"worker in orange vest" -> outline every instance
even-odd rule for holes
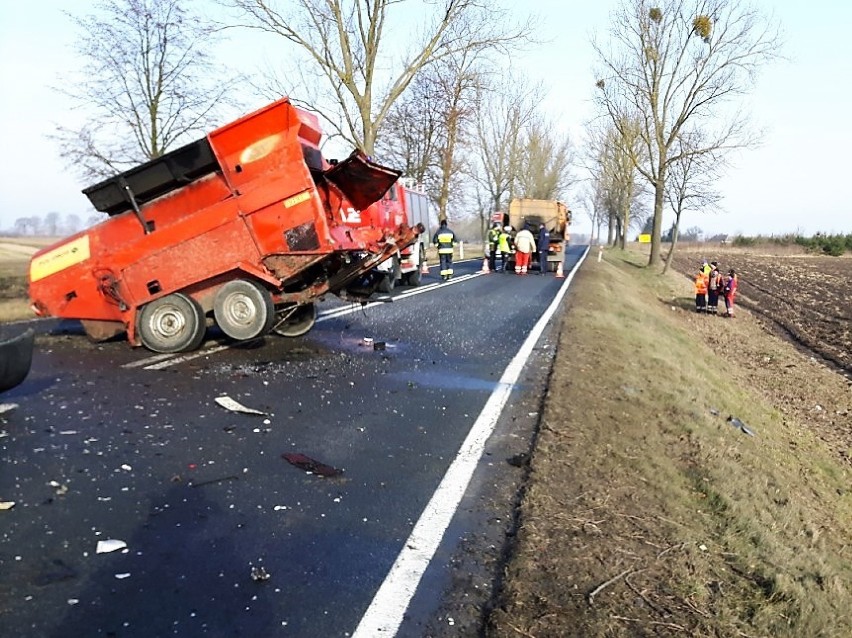
[[[695,294],[696,312],[706,312],[708,284],[708,275],[704,273],[703,265],[699,270],[694,280]]]

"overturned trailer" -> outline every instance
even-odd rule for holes
[[[357,151],[341,162],[325,161],[318,146],[322,135],[316,116],[295,107],[285,98],[214,131],[202,139],[84,190],[96,209],[110,216],[103,222],[33,255],[29,273],[31,303],[36,315],[80,319],[89,337],[99,341],[126,332],[129,342],[162,353],[197,349],[211,320],[227,336],[241,341],[273,332],[286,336],[304,335],[316,322],[315,302],[326,293],[359,300],[369,296],[380,281],[371,274],[375,266],[416,240],[420,229],[402,225],[391,229],[351,222],[354,213],[375,203],[399,177],[399,172],[373,163]]]

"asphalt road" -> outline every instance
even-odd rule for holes
[[[73,324],[42,323],[30,377],[0,399],[20,406],[0,419],[0,499],[16,505],[0,514],[0,624],[3,636],[49,637],[104,636],[351,636],[512,358],[565,281],[549,275],[478,274],[479,261],[456,264],[456,278],[445,285],[432,273],[419,288],[398,287],[390,302],[358,309],[336,302],[322,303],[322,318],[307,336],[297,339],[272,337],[239,346],[212,341],[190,356],[156,356],[121,341],[94,346]],[[463,499],[406,610],[397,636],[475,635],[491,596],[513,522],[513,508],[524,471],[506,460],[530,449],[553,356],[555,337],[551,321],[511,391]],[[343,472],[330,478],[306,472],[282,457],[297,453]],[[225,395],[263,415],[231,412],[214,401]],[[98,541],[121,540],[127,549],[97,554]],[[566,261],[566,274],[585,249],[573,246]],[[386,345],[383,350],[364,345],[365,336]]]

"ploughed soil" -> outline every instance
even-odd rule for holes
[[[558,352],[505,571],[503,585],[485,622],[488,637],[731,636],[852,636],[852,385],[837,369],[849,352],[851,260],[728,254],[720,261],[742,273],[743,306],[734,319],[695,314],[692,281],[680,273],[646,268],[647,256],[612,250],[598,263],[593,255],[580,270],[563,319]],[[690,276],[697,267],[695,255],[683,254],[677,261]],[[796,337],[796,344],[779,336],[778,326]],[[802,349],[802,343],[820,352],[819,356]]]
[[[737,272],[740,288],[739,303],[777,326],[783,334],[836,365],[840,369],[852,375],[852,255],[839,257],[804,255],[783,256],[739,251],[728,249],[707,258],[717,260],[724,275],[732,268]],[[675,269],[693,276],[704,255],[699,251],[691,250],[684,252],[676,252],[672,264]]]

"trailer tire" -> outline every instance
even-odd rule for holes
[[[202,308],[194,299],[181,293],[174,293],[150,302],[142,307],[138,321],[137,328],[142,344],[150,350],[160,353],[173,353],[196,350],[202,342],[206,331],[206,323]]]
[[[267,289],[250,280],[236,279],[224,284],[218,291],[214,300],[214,317],[217,324],[224,334],[233,339],[240,341],[253,339],[267,334],[274,324],[275,312],[271,294]]]
[[[290,307],[278,312],[278,315],[284,315],[289,313],[289,316],[273,328],[273,332],[281,336],[293,338],[302,336],[312,329],[316,322],[317,316],[316,304],[310,303],[298,306],[292,311]]]

